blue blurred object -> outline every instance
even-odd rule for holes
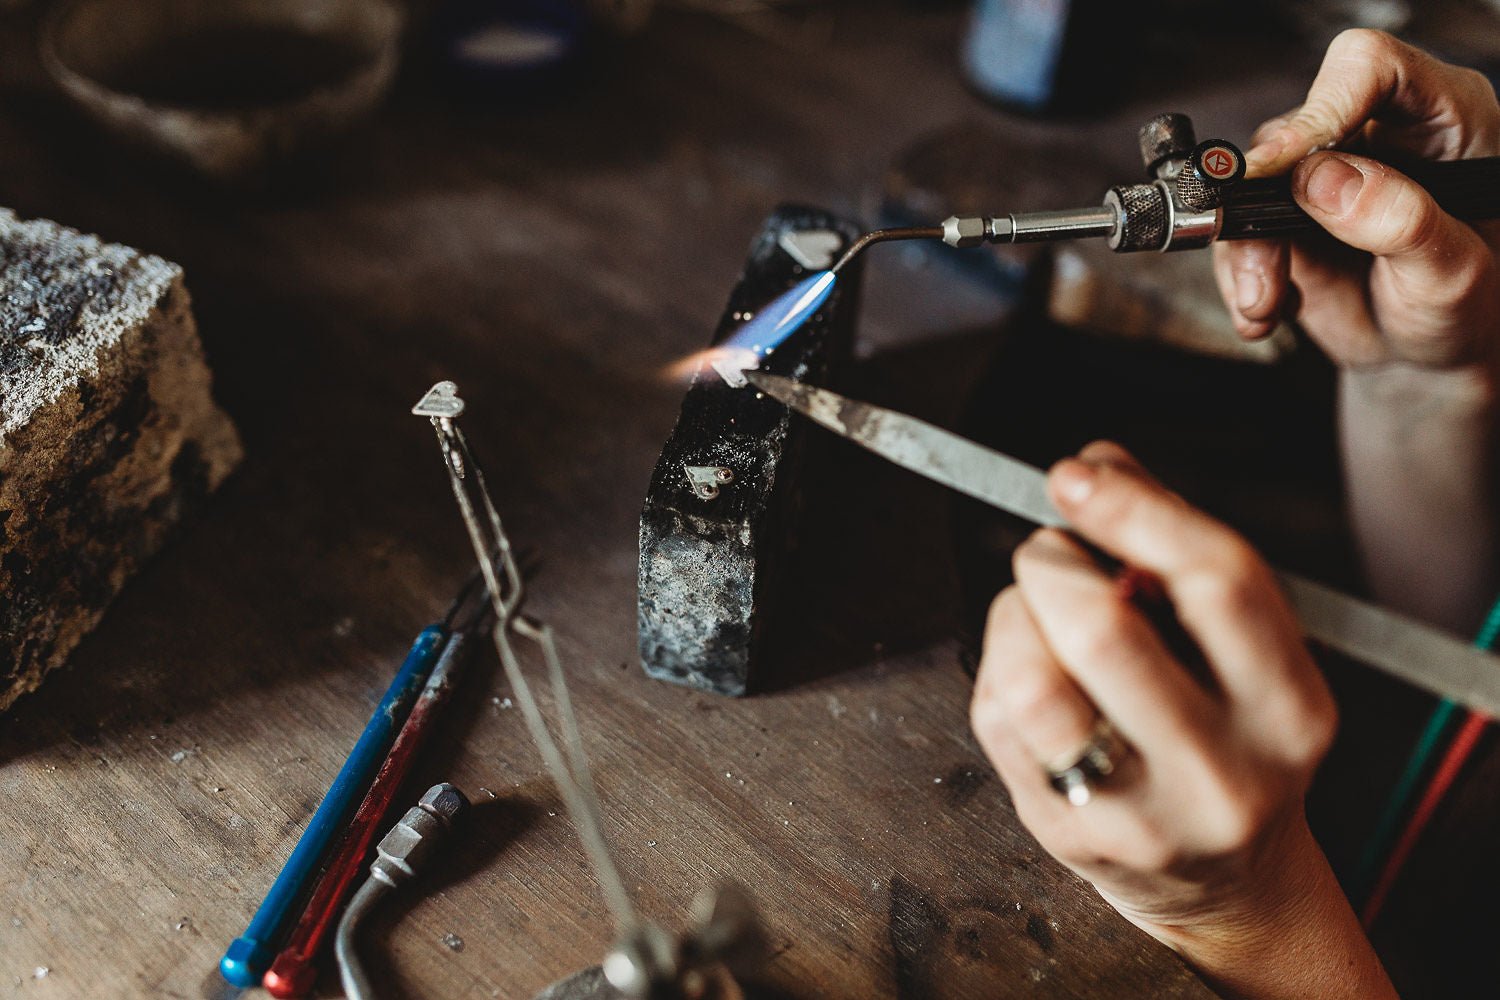
[[[546,97],[545,88],[562,83],[583,61],[580,56],[589,23],[582,4],[565,0],[444,0],[435,10],[430,27],[434,52],[448,74],[461,84],[493,96],[528,99]]]
[[[1032,111],[1041,111],[1052,103],[1073,0],[977,0],[970,28],[963,47],[963,65],[972,84],[988,98]]]

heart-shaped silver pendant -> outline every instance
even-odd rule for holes
[[[457,394],[456,384],[451,381],[441,381],[432,386],[411,410],[414,415],[432,418],[455,419],[464,412],[465,403]]]

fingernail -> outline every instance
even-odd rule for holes
[[[1077,504],[1085,502],[1095,489],[1097,474],[1096,466],[1074,459],[1066,459],[1054,467],[1051,476],[1054,487],[1060,497],[1068,503]]]
[[[1246,154],[1246,166],[1247,174],[1258,174],[1271,172],[1288,146],[1288,138],[1284,132],[1279,132],[1253,147]]]
[[[1339,156],[1328,155],[1320,158],[1306,178],[1303,187],[1307,199],[1316,207],[1329,214],[1340,216],[1346,215],[1352,207],[1364,183],[1364,174]]]
[[[1248,270],[1240,270],[1235,277],[1236,306],[1242,314],[1248,313],[1256,307],[1262,300],[1265,288],[1265,281],[1263,275],[1256,271]]]

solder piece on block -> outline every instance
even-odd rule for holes
[[[757,660],[763,656],[778,572],[795,536],[800,466],[808,427],[777,402],[731,384],[707,362],[696,375],[656,467],[641,516],[638,619],[641,660],[649,676],[727,695],[741,695],[754,688]],[[789,246],[803,250],[808,241],[787,240],[788,233],[834,234],[845,248],[863,231],[851,223],[815,209],[783,206],[772,215],[752,246],[746,266],[711,343],[722,344],[762,307],[809,275]],[[859,283],[857,263],[841,273],[836,287],[810,320],[762,361],[762,369],[821,384],[850,353]]]
[[[94,626],[127,579],[162,544],[170,528],[220,483],[242,456],[233,425],[210,396],[210,376],[199,342],[179,266],[45,221],[24,221],[0,208],[0,711],[40,683]]]

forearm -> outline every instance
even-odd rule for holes
[[[1496,540],[1493,492],[1496,448],[1497,378],[1481,366],[1441,372],[1393,364],[1369,369],[1345,369],[1340,375],[1340,429],[1350,512],[1356,540],[1372,590],[1385,603],[1426,620],[1466,633],[1475,631],[1496,591]]]
[[[1291,843],[1280,849],[1255,894],[1191,926],[1145,928],[1178,951],[1222,996],[1236,1000],[1301,1000],[1310,996],[1326,1000],[1395,1000],[1397,994],[1305,822],[1299,821]]]

